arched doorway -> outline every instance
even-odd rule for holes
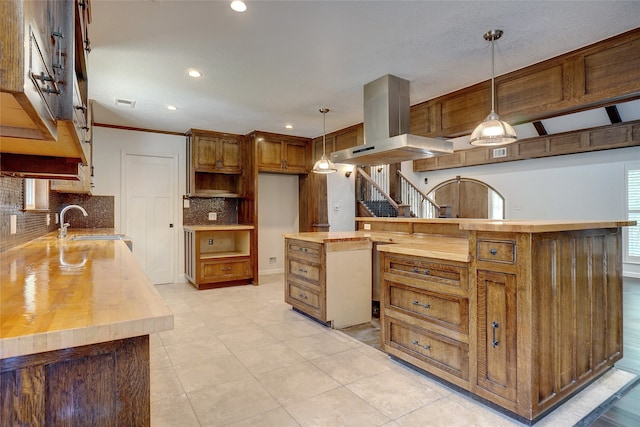
[[[432,198],[438,205],[447,207],[447,216],[455,218],[473,218],[504,219],[504,198],[496,189],[483,182],[475,179],[458,177],[441,183],[428,192],[428,196]]]

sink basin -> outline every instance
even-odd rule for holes
[[[120,234],[106,234],[104,235],[76,235],[71,239],[74,240],[124,240],[125,236]]]

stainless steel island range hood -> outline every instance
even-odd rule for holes
[[[364,86],[364,122],[365,144],[330,153],[330,158],[333,162],[368,166],[375,165],[390,164],[453,153],[453,142],[444,140],[409,134],[410,116],[409,81],[390,75],[386,75]]]

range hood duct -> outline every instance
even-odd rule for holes
[[[364,86],[364,124],[365,144],[330,153],[330,159],[335,163],[343,163],[366,166],[399,163],[405,161],[420,159],[453,153],[453,142],[444,140],[409,134],[410,118],[409,81],[390,75],[386,75]]]

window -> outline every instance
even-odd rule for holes
[[[44,179],[40,179],[24,178],[24,210],[48,210],[49,200],[49,181]]]
[[[627,219],[636,221],[640,224],[640,164],[635,164],[625,167],[626,179]],[[640,225],[630,227],[624,227],[626,241],[624,261],[630,263],[640,263]]]

